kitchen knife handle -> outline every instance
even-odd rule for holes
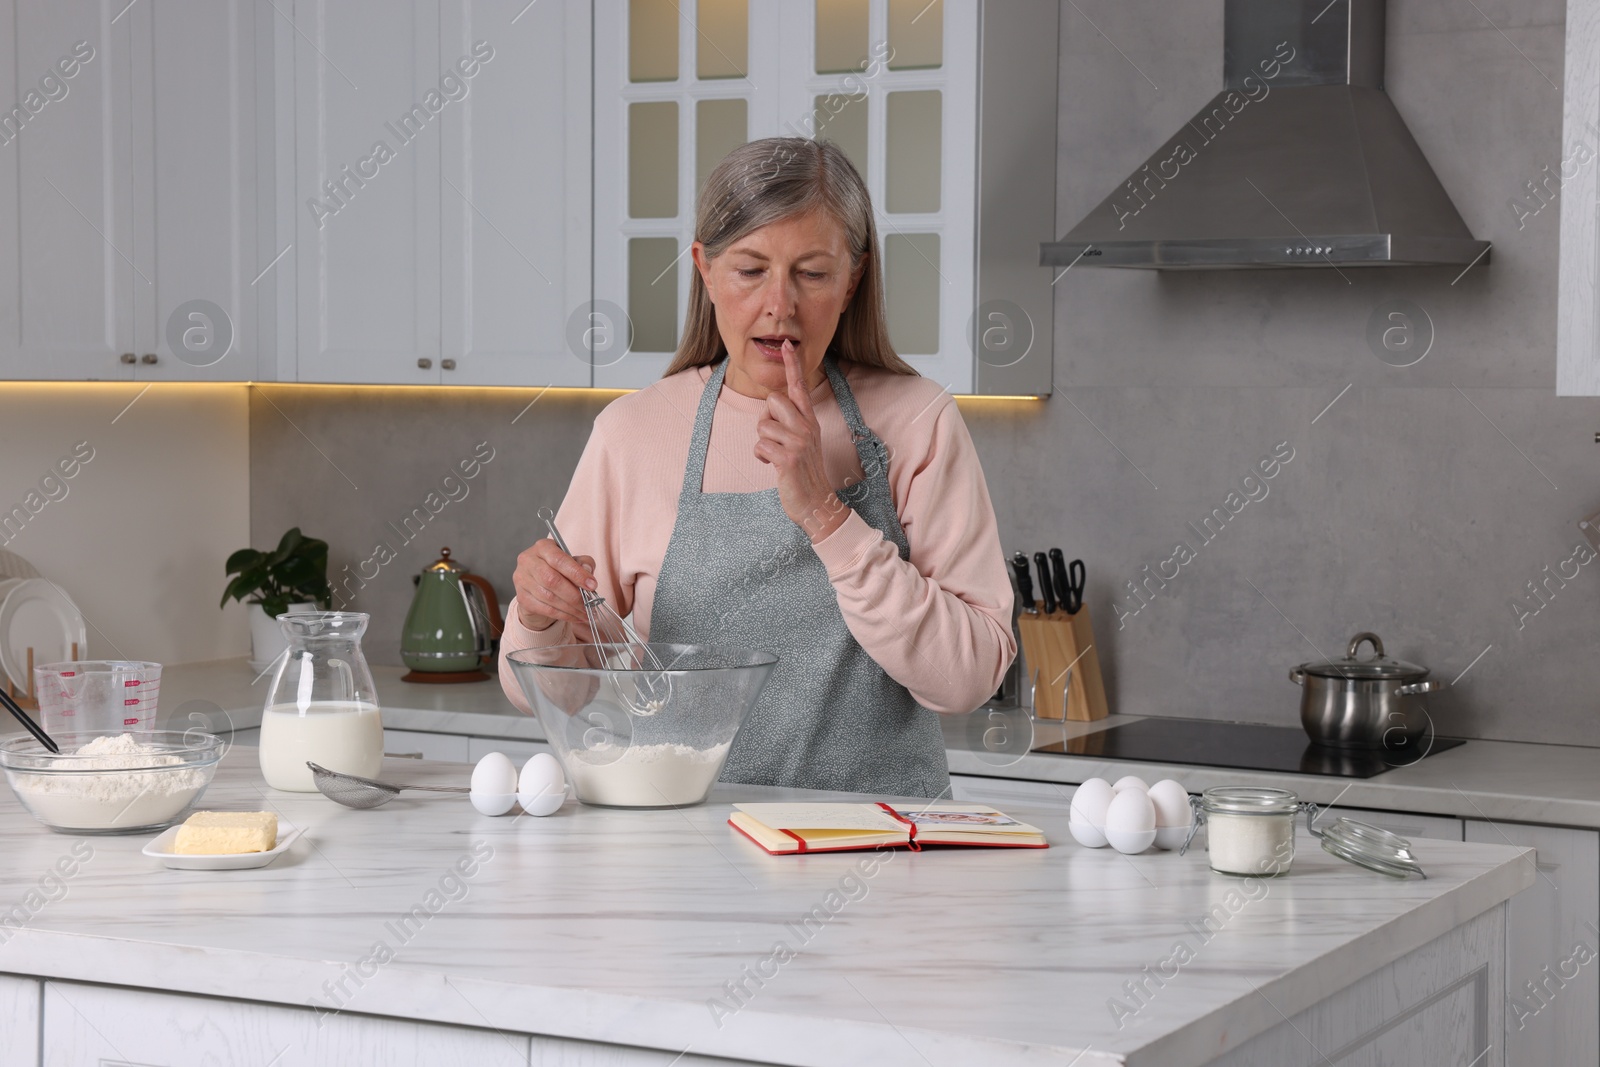
[[[1024,610],[1032,613],[1036,610],[1027,558],[1021,551],[1015,553],[1011,561],[1011,565],[1019,593],[1020,601]]]
[[[1051,548],[1048,552],[1051,569],[1052,583],[1056,599],[1062,608],[1066,609],[1069,603],[1069,599],[1066,565],[1064,554],[1060,548]]]
[[[1044,552],[1035,552],[1034,561],[1037,568],[1042,589],[1043,608],[1044,614],[1053,614],[1056,608],[1056,599],[1054,594],[1048,559]]]

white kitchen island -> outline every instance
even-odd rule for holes
[[[0,931],[0,1064],[383,1064],[706,1065],[721,1063],[973,1065],[1408,1064],[1500,1065],[1505,901],[1536,878],[1530,850],[1443,841],[1417,844],[1429,880],[1393,881],[1328,857],[1305,835],[1291,875],[1263,882],[1211,874],[1201,852],[1125,856],[1072,843],[1058,807],[1015,805],[1015,814],[1046,829],[1050,850],[956,850],[769,857],[725,825],[730,801],[830,795],[723,785],[702,808],[643,812],[567,806],[549,819],[481,817],[460,797],[405,799],[374,811],[347,811],[320,797],[267,791],[248,747],[227,756],[203,806],[273,810],[305,836],[264,870],[208,873],[169,870],[138,852],[150,837],[73,838],[46,832],[6,790],[0,800],[0,909],[20,908]],[[389,759],[384,772],[397,780],[465,783],[467,766]]]

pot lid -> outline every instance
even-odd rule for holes
[[[1373,680],[1392,679],[1419,680],[1429,673],[1429,669],[1419,665],[1387,657],[1381,639],[1372,632],[1361,632],[1352,637],[1348,645],[1346,658],[1327,662],[1302,664],[1299,669],[1306,674],[1328,678]],[[1357,653],[1363,641],[1371,644],[1374,655],[1366,659],[1357,659]]]
[[[441,551],[441,557],[426,568],[424,572],[437,572],[464,573],[466,568],[451,559],[451,550],[445,546]]]

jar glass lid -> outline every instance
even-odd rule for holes
[[[1412,874],[1427,877],[1412,853],[1409,841],[1386,830],[1341,816],[1329,827],[1318,834],[1323,849],[1330,854],[1368,869],[1397,878],[1405,878]]]
[[[1248,815],[1294,815],[1299,809],[1299,800],[1295,793],[1287,790],[1268,787],[1238,786],[1221,786],[1207,789],[1202,795],[1201,804],[1203,810],[1210,813]]]

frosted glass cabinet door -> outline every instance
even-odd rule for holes
[[[446,105],[440,118],[443,150],[442,223],[442,383],[450,385],[590,386],[593,376],[581,345],[582,330],[569,327],[589,298],[592,214],[591,13],[587,0],[529,4],[525,0],[443,0],[437,70],[449,72],[484,43],[494,51],[471,78],[459,78],[467,95]]]
[[[275,20],[275,46],[291,55],[294,108],[294,247],[297,380],[316,382],[435,384],[441,380],[441,204],[440,127],[455,106],[440,90],[439,0],[393,0],[377,18],[368,5],[322,0],[300,0],[284,13],[294,21],[292,29]]]
[[[135,285],[134,324],[138,380],[240,381],[263,377],[257,370],[257,289],[251,283],[276,253],[257,256],[255,6],[247,0],[164,0],[130,7],[121,21],[130,22],[135,224],[133,259],[141,276]]]
[[[134,268],[133,185],[130,174],[129,19],[112,22],[113,10],[91,0],[38,3],[27,0],[0,0],[0,161],[0,377],[42,379],[131,379],[134,369],[121,358],[133,350],[135,290],[152,286],[148,271],[138,274]]]

